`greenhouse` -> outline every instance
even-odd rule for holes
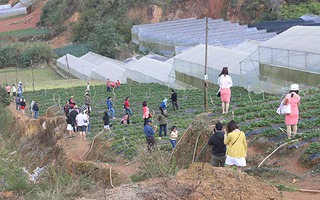
[[[206,22],[205,18],[201,19],[190,18],[186,19],[183,19],[158,23],[153,24],[137,25],[133,26],[132,31],[132,41],[139,45],[139,50],[143,52],[150,51],[169,56],[175,55],[176,47],[192,47],[201,44],[205,44],[205,26]],[[264,30],[257,30],[257,28],[250,28],[245,25],[240,25],[237,23],[232,23],[229,21],[225,21],[222,19],[208,19],[208,44],[218,46],[225,46],[223,47],[235,46],[244,42],[247,40],[266,41],[276,35],[276,33],[268,33]]]
[[[69,54],[63,56],[56,61],[58,67],[67,73],[69,73],[74,76],[82,80],[87,80],[91,79],[91,72],[94,68],[98,67],[97,66],[80,58],[74,56]]]
[[[80,57],[80,59],[84,60],[98,66],[106,62],[120,67],[123,67],[124,63],[120,61],[103,56],[92,52],[88,52],[88,53]]]
[[[126,78],[123,78],[123,76],[125,72],[125,68],[122,67],[109,62],[104,62],[92,70],[91,74],[91,78],[96,80],[100,80],[105,81],[108,79],[112,80],[110,81],[123,80],[122,83],[126,83]]]
[[[174,80],[173,80],[169,77],[172,67],[170,64],[163,62],[147,57],[142,57],[141,59],[134,61],[134,60],[125,65],[126,70],[123,77],[122,81],[126,81],[123,79],[127,79],[129,81],[127,82],[132,81],[142,83],[156,83],[169,86]]]
[[[229,72],[232,76],[233,80],[235,86],[241,86],[240,62],[250,55],[250,53],[243,51],[208,45],[207,62],[207,72],[209,83],[217,84],[218,75],[221,73],[222,68],[226,66],[229,68]],[[176,77],[177,80],[199,87],[202,87],[205,73],[205,45],[201,44],[195,47],[190,49],[186,51],[181,54],[174,57],[173,67],[171,75],[172,77]],[[248,46],[254,45],[255,43],[248,42]],[[259,45],[256,44],[256,49]]]
[[[253,91],[266,91],[274,93],[282,93],[287,90],[291,83],[298,83],[305,87],[312,86],[316,86],[320,84],[320,45],[316,45],[320,43],[320,26],[295,26],[267,41],[261,44],[257,50],[241,62],[241,73],[244,81],[251,85]]]
[[[27,13],[27,8],[33,4],[33,0],[20,0],[20,2],[16,4],[12,7],[11,4],[1,5],[0,6],[0,18],[8,18],[14,16],[22,15],[26,15]]]

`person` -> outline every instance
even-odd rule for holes
[[[70,113],[70,117],[72,118],[72,123],[73,131],[76,132],[76,126],[77,128],[76,120],[76,116],[77,116],[79,112],[77,111],[78,107],[79,106],[75,105]]]
[[[116,88],[120,87],[120,83],[121,84],[119,80],[118,79],[115,83],[115,88]]]
[[[300,99],[301,99],[299,95],[299,85],[297,84],[291,84],[289,93],[287,94],[283,103],[285,105],[286,105],[290,104],[291,108],[291,113],[285,115],[285,122],[287,129],[287,135],[289,139],[290,139],[296,135],[297,133],[297,127],[299,116],[299,109],[298,107],[300,103]]]
[[[6,85],[5,89],[9,96],[10,96],[11,87],[7,84]]]
[[[90,102],[90,98],[89,93],[86,93],[85,96],[85,101],[86,109],[88,112],[89,115],[91,111]]]
[[[126,97],[124,101],[124,105],[125,113],[128,113],[131,117],[132,115],[132,110],[130,108],[129,97]]]
[[[143,113],[144,125],[144,126],[148,123],[146,121],[151,117],[148,106],[147,105],[147,101],[143,101],[142,106]]]
[[[171,98],[170,98],[172,101],[172,105],[174,112],[176,108],[178,111],[178,105],[177,98],[178,100],[177,93],[173,90],[175,89],[170,90],[172,91],[171,96]]]
[[[173,150],[176,146],[177,141],[176,143],[176,141],[178,137],[178,133],[177,126],[173,126],[171,130],[170,137],[170,142],[172,146]]]
[[[125,114],[122,118],[120,123],[123,124],[130,124],[130,117],[128,113],[125,113]]]
[[[89,110],[85,110],[87,111],[84,111],[84,120],[85,130],[85,134],[90,134],[90,128],[89,113],[88,115]]]
[[[37,119],[38,119],[39,113],[39,108],[38,101],[36,101],[33,106],[32,108],[34,113],[34,118]]]
[[[16,106],[16,110],[19,111],[20,111],[20,109],[21,97],[20,96],[16,96],[15,100]]]
[[[229,166],[237,166],[238,172],[240,172],[242,167],[246,166],[246,159],[245,159],[247,155],[247,146],[246,137],[244,132],[239,130],[238,126],[234,120],[231,120],[227,125],[226,129],[226,133],[224,139],[224,143],[227,147],[226,154],[226,159],[225,164]]]
[[[72,108],[76,105],[74,99],[74,98],[72,95],[69,100],[69,104],[71,109],[74,109]]]
[[[160,113],[157,117],[157,119],[159,122],[159,127],[160,125],[159,132],[159,140],[161,140],[162,134],[162,130],[164,133],[164,137],[168,136],[167,135],[167,117],[168,117],[167,113],[165,113],[162,107],[159,107]]]
[[[33,106],[35,103],[35,102],[33,99],[30,105],[30,109],[31,117],[34,117],[34,113]]]
[[[218,80],[218,84],[220,88],[220,94],[221,94],[220,98],[222,102],[222,114],[224,114],[228,113],[229,109],[230,102],[231,96],[231,88],[233,84],[232,79],[228,74],[228,67],[223,67],[222,71],[219,75]]]
[[[22,87],[22,83],[20,80],[18,87],[18,96],[22,97],[23,92],[22,90],[23,88]]]
[[[66,116],[67,128],[68,133],[69,131],[69,137],[71,140],[74,136],[74,133],[72,124],[73,120],[71,116],[70,117],[70,113],[69,112]]]
[[[148,119],[147,121],[146,119],[146,125],[144,127],[144,132],[146,136],[146,140],[148,144],[147,148],[148,148],[149,151],[151,151],[151,148],[155,148],[156,144],[155,140],[154,139],[154,134],[156,130],[156,126],[154,130],[151,125],[152,125],[152,120]]]
[[[225,163],[226,157],[226,146],[224,143],[224,134],[223,129],[222,131],[223,125],[222,126],[221,122],[217,122],[214,129],[214,132],[210,137],[208,141],[208,145],[212,146],[212,157],[211,162],[212,166],[219,167],[223,167]]]
[[[90,85],[91,84],[87,83],[86,90],[87,93],[91,92],[90,91]]]
[[[104,128],[105,130],[110,131],[110,128],[109,115],[107,111],[104,112],[103,120],[104,124]]]
[[[166,111],[167,105],[167,98],[166,98],[161,102],[160,107],[165,111]]]
[[[71,109],[69,102],[70,101],[66,101],[64,107],[63,108],[65,116],[66,115],[70,113],[70,109]]]
[[[112,113],[113,119],[116,119],[115,115],[115,111],[113,107],[112,97],[110,95],[107,99],[106,104],[107,102],[108,113],[110,117],[110,110]]]
[[[76,122],[80,136],[80,140],[86,140],[85,129],[85,116],[83,112],[84,111],[80,109],[78,115],[76,117]]]
[[[16,96],[16,87],[14,83],[12,86],[12,94],[15,98]]]
[[[107,79],[106,84],[106,86],[107,90],[105,91],[110,92],[111,90],[110,91],[111,83],[110,79]]]
[[[21,110],[23,114],[25,114],[25,110],[26,104],[25,100],[22,96],[20,104],[20,110]]]

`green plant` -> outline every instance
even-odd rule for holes
[[[296,188],[285,186],[287,185],[279,184],[274,185],[281,191],[290,191],[291,192],[296,191]]]

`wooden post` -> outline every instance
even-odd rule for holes
[[[208,41],[208,19],[206,16],[206,27],[205,32],[206,30],[205,37],[205,65],[204,82],[204,108],[206,112],[208,110],[207,93],[207,83],[208,79],[207,70],[207,57]]]

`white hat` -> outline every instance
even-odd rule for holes
[[[295,91],[299,90],[299,85],[297,84],[291,84],[290,89],[291,90]]]

